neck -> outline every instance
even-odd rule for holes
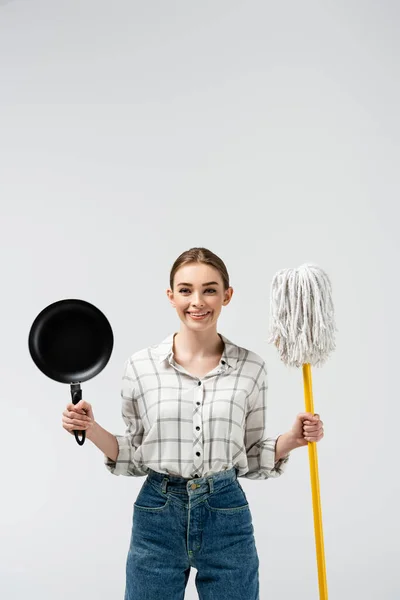
[[[224,343],[221,338],[216,329],[203,331],[193,331],[185,327],[178,332],[174,334],[173,347],[174,353],[187,358],[187,359],[200,358],[209,358],[221,355],[224,347]]]

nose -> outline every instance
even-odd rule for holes
[[[192,306],[195,307],[203,307],[204,305],[204,303],[200,300],[198,295],[194,295],[194,298],[192,302]]]

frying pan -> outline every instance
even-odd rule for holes
[[[66,299],[52,303],[42,310],[35,319],[30,330],[28,342],[30,354],[37,367],[47,376],[56,381],[70,384],[70,389],[73,405],[77,404],[82,398],[81,383],[94,377],[101,372],[108,362],[112,352],[114,340],[111,326],[105,315],[91,303],[77,299]],[[85,431],[74,430],[76,440],[79,445],[83,445],[85,441]]]

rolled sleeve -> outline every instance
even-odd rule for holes
[[[148,473],[148,468],[144,466],[141,460],[141,451],[140,447],[142,443],[144,430],[139,410],[135,385],[136,380],[131,362],[129,359],[125,362],[122,380],[121,394],[122,402],[122,417],[127,427],[124,435],[115,435],[118,445],[119,451],[116,461],[111,460],[108,456],[104,455],[104,463],[107,469],[114,475],[135,476],[144,476]]]
[[[267,398],[267,391],[268,387],[266,366],[264,361],[259,372],[253,392],[249,398],[249,409],[246,416],[245,439],[244,441],[246,450],[248,465],[249,469],[243,476],[250,479],[259,479],[276,478],[283,474],[289,461],[290,453],[276,462],[276,444],[279,436],[268,437],[266,430]]]

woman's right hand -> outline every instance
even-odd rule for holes
[[[63,428],[73,435],[74,435],[74,430],[80,431],[85,430],[87,435],[91,430],[95,422],[94,416],[91,404],[81,399],[76,405],[69,403],[63,413],[62,420]]]

